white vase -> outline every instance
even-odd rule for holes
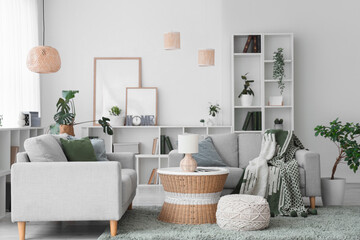
[[[240,101],[240,105],[243,106],[252,106],[253,99],[253,95],[243,94],[242,96],[241,94]]]
[[[344,200],[345,186],[346,180],[342,178],[336,178],[332,180],[329,178],[322,178],[321,181],[321,193],[322,201],[324,206],[339,206],[343,205]]]
[[[113,126],[124,126],[125,122],[125,117],[121,116],[109,116],[110,121],[110,125]]]
[[[283,106],[283,96],[270,96],[269,98],[268,105],[271,106]]]
[[[283,130],[283,124],[274,124],[274,129],[279,130]]]
[[[206,125],[209,126],[216,126],[218,121],[217,122],[218,116],[216,115],[215,117],[211,115],[210,115],[207,120]]]

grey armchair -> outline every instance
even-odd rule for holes
[[[230,194],[236,186],[244,170],[250,161],[259,155],[261,146],[261,134],[243,134],[239,135],[233,134],[225,134],[223,135],[211,135],[215,147],[221,157],[228,167],[229,173],[222,194]],[[315,208],[315,196],[321,196],[320,165],[320,157],[318,153],[305,150],[300,150],[296,152],[296,159],[299,165],[300,181],[300,189],[304,197],[309,197],[311,208]],[[183,155],[178,153],[177,150],[172,150],[169,155],[169,167],[178,167]]]

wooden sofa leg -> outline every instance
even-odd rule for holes
[[[19,240],[25,240],[25,236],[26,222],[18,222],[17,225],[18,223],[18,228]]]
[[[118,221],[114,220],[110,220],[110,232],[112,237],[115,236],[116,236],[117,232]]]
[[[315,209],[315,197],[309,197],[310,201],[310,205],[311,209]]]
[[[128,206],[128,210],[132,210],[132,203]]]

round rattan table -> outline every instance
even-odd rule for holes
[[[226,168],[217,168],[199,167],[197,172],[182,172],[180,168],[166,168],[158,169],[158,173],[165,191],[165,200],[160,213],[158,219],[164,222],[180,224],[195,224],[216,223],[216,215],[217,205],[227,177],[229,172]]]

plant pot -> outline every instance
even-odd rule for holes
[[[274,129],[279,130],[283,130],[283,124],[274,124]]]
[[[332,180],[329,178],[322,178],[321,181],[321,185],[322,201],[324,206],[338,206],[343,205],[344,200],[345,186],[346,180],[342,178],[336,178]]]
[[[269,98],[268,105],[271,106],[283,106],[283,96],[270,96]]]
[[[218,115],[217,115],[214,117],[210,115],[207,120],[206,125],[209,126],[216,126],[218,121]]]
[[[110,122],[111,125],[114,126],[124,126],[125,122],[125,117],[121,116],[109,116]]]
[[[240,105],[243,106],[252,106],[253,99],[253,95],[243,94],[242,96],[241,94],[240,101]]]
[[[74,131],[74,126],[72,125],[60,125],[60,134],[65,133],[69,134],[67,135],[75,136]]]

